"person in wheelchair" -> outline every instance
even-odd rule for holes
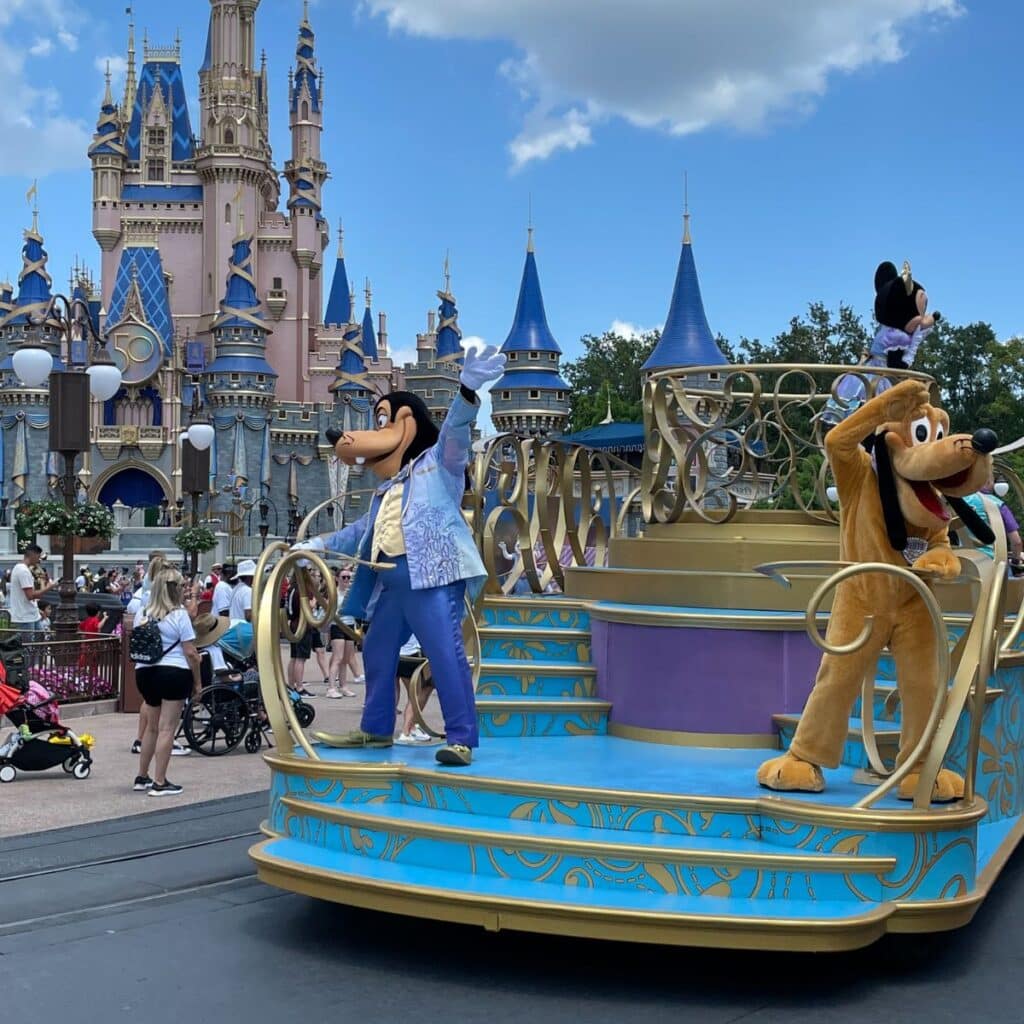
[[[243,673],[238,665],[228,663],[220,642],[233,626],[228,619],[207,613],[197,616],[193,624],[196,635],[195,647],[201,652],[201,681],[204,688],[219,683],[238,687],[243,681]]]

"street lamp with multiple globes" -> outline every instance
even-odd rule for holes
[[[28,319],[31,326],[56,326],[65,342],[67,351],[66,370],[55,369],[52,355],[37,340],[27,339],[12,356],[14,373],[28,388],[41,388],[49,381],[49,449],[62,455],[64,471],[61,486],[65,507],[69,513],[74,511],[76,500],[75,464],[77,456],[90,449],[90,395],[98,401],[107,401],[116,395],[121,386],[122,375],[93,324],[87,303],[77,295],[71,299],[59,294],[54,296],[41,316]],[[55,631],[64,639],[72,638],[78,627],[74,563],[74,533],[64,534],[62,574],[58,592],[60,599],[54,620]]]

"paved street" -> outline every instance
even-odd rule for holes
[[[863,1024],[870,1021],[1008,1024],[1024,1019],[1020,960],[1024,862],[1017,856],[971,928],[934,937],[900,936],[848,956],[772,955],[627,946],[475,930],[347,909],[273,891],[254,880],[246,853],[265,809],[261,793],[190,807],[166,808],[144,816],[0,842],[0,990],[9,1009],[47,1006],[47,1017],[66,1011],[87,1022],[129,1019],[154,1024],[350,1019],[367,1021],[562,1022],[570,1017],[586,1022],[654,1021],[762,1024]]]

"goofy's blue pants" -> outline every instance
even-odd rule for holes
[[[363,652],[366,681],[366,699],[361,724],[362,731],[378,736],[392,736],[396,718],[395,683],[401,647],[415,634],[429,663],[444,719],[448,743],[476,747],[480,743],[471,673],[463,643],[461,623],[464,610],[465,580],[435,588],[415,590],[411,587],[406,557],[393,558],[395,568],[379,574],[381,587],[366,636]]]

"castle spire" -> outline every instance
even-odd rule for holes
[[[371,306],[372,302],[372,291],[369,277],[365,284],[365,296],[366,304],[361,328],[362,336],[362,350],[365,358],[375,361],[379,358]]]
[[[703,305],[690,236],[688,201],[684,200],[684,234],[678,268],[669,311],[660,340],[642,368],[646,372],[675,367],[715,365],[727,364],[727,360],[717,345],[709,325]]]
[[[324,320],[324,324],[337,326],[349,324],[352,319],[352,307],[350,289],[345,262],[344,251],[344,229],[339,219],[338,236],[338,247],[337,260]]]
[[[135,48],[135,32],[133,7],[128,5],[126,12],[129,18],[128,33],[127,64],[124,99],[122,107],[125,117],[130,117],[134,105],[137,86],[135,60],[136,53]]]
[[[462,363],[464,357],[461,345],[462,332],[458,323],[458,312],[454,295],[451,288],[450,260],[446,252],[443,272],[445,281],[444,288],[436,293],[439,299],[436,352],[437,362],[453,362]]]

